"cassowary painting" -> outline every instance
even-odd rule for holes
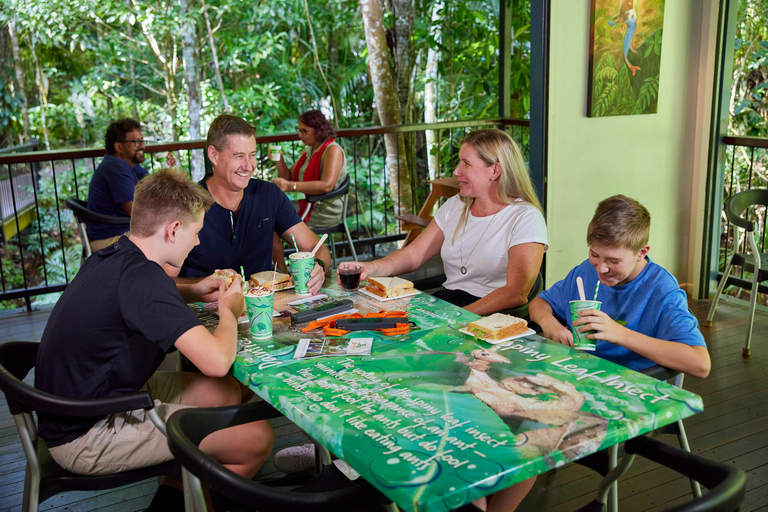
[[[590,65],[587,116],[592,117],[656,113],[658,96],[663,26],[664,0],[592,0],[590,40]]]

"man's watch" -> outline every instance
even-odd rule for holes
[[[321,266],[321,267],[324,271],[326,270],[324,261],[316,257],[315,256],[314,260],[317,264]]]

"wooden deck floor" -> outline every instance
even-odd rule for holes
[[[745,512],[768,509],[768,314],[757,312],[751,358],[743,359],[741,355],[747,316],[746,308],[730,304],[720,304],[713,328],[703,328],[714,365],[707,379],[686,378],[685,388],[702,396],[705,407],[704,412],[684,420],[692,450],[707,457],[739,466],[748,473],[746,497],[741,509]],[[663,510],[690,498],[690,488],[687,480],[646,460],[638,459],[619,485],[621,512],[634,512]],[[600,479],[588,469],[572,464],[540,477],[530,494],[519,508],[522,512],[545,511],[570,511],[592,499]],[[118,489],[96,493],[66,493],[43,502],[41,510],[70,511],[112,511],[129,512],[142,510],[149,504],[157,486],[153,480]],[[0,398],[0,512],[21,510],[25,459],[4,398]],[[0,317],[0,342],[11,340],[39,340],[48,317],[48,310]],[[276,449],[304,442],[305,435],[285,419],[273,422],[277,440]],[[692,301],[690,307],[701,321],[706,314],[708,301]],[[262,470],[262,475],[276,471],[270,461]],[[676,438],[665,436],[664,441],[675,444]]]

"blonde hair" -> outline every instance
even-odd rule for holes
[[[621,195],[616,195],[603,200],[598,205],[588,227],[587,238],[587,244],[604,247],[619,248],[624,248],[636,253],[648,243],[651,219],[649,212],[644,206],[634,199]]]
[[[516,199],[520,199],[534,206],[543,213],[541,205],[539,201],[523,156],[517,144],[510,135],[500,129],[485,129],[469,133],[460,142],[461,146],[467,144],[473,147],[481,160],[490,166],[498,162],[501,168],[498,190],[499,199],[504,203],[510,204]],[[461,197],[464,207],[452,241],[454,241],[460,228],[464,226],[469,215],[470,209],[474,202],[474,198],[467,198]]]
[[[172,221],[177,220],[183,225],[188,225],[196,221],[201,213],[207,213],[214,201],[208,192],[196,183],[192,182],[180,168],[170,168],[157,171],[144,178],[136,185],[131,215],[130,228],[131,233],[140,237],[149,237],[155,234],[160,227]]]

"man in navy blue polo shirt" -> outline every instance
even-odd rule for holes
[[[257,148],[254,127],[239,117],[223,114],[213,121],[207,134],[207,151],[214,170],[199,183],[211,194],[215,202],[205,216],[204,226],[199,235],[201,243],[191,251],[179,274],[183,278],[200,278],[208,276],[217,269],[244,269],[246,279],[252,274],[273,268],[272,254],[273,232],[291,244],[294,237],[300,251],[310,252],[319,241],[317,236],[301,221],[289,199],[277,186],[270,182],[252,178],[256,165]],[[323,245],[317,253],[309,284],[310,293],[316,293],[324,281],[330,258],[329,250]]]
[[[120,217],[130,217],[133,201],[134,189],[139,180],[149,173],[140,165],[145,159],[145,147],[140,124],[134,119],[126,118],[112,122],[107,129],[105,137],[105,148],[107,153],[95,172],[89,186],[88,209],[101,214]],[[86,226],[92,252],[115,243],[123,233],[128,231],[128,225],[115,225],[90,222]],[[175,166],[175,160],[172,154],[168,153],[167,163],[169,167]]]

